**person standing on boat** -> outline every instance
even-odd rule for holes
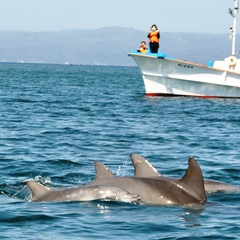
[[[156,25],[154,25],[156,24],[152,25],[148,35],[147,37],[149,38],[149,44],[151,52],[152,53],[158,53],[159,43],[160,37],[160,33]]]
[[[144,41],[142,41],[140,46],[139,47],[137,51],[143,53],[147,53],[148,52],[148,48],[146,42]]]

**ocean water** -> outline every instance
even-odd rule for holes
[[[30,201],[31,195],[25,183],[29,179],[38,181],[50,187],[72,187],[92,181],[95,177],[94,160],[103,161],[116,176],[133,176],[133,168],[128,154],[135,153],[143,155],[165,176],[182,177],[187,169],[189,156],[194,156],[202,170],[204,178],[221,181],[240,186],[240,100],[180,98],[150,98],[145,96],[143,83],[138,67],[86,66],[0,63],[0,174],[0,239],[154,239],[240,239],[240,193],[220,193],[210,196],[206,205],[197,207],[187,207],[151,206],[107,201],[48,203],[36,203]]]

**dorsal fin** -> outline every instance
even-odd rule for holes
[[[202,172],[197,162],[194,158],[190,157],[188,163],[188,168],[183,178],[178,181],[179,184],[183,183],[189,187],[198,197],[200,201],[205,202],[206,200],[206,195],[204,185],[203,177]]]
[[[143,157],[137,154],[130,154],[130,157],[132,162],[134,166],[134,176],[137,177],[157,177],[162,175]]]
[[[48,188],[37,182],[31,181],[27,181],[26,183],[30,190],[31,190],[32,196],[32,200],[35,201],[39,199],[43,196],[54,190],[52,190],[49,188]]]
[[[101,162],[95,161],[94,164],[96,172],[96,174],[95,181],[106,178],[109,178],[114,177],[114,176],[110,170],[103,164]]]

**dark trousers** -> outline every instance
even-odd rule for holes
[[[151,52],[152,53],[158,53],[159,43],[155,42],[150,42],[149,44]]]

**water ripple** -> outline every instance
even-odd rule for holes
[[[218,194],[209,197],[207,205],[200,209],[188,209],[180,207],[160,207],[98,201],[82,203],[35,203],[29,202],[31,195],[25,183],[29,179],[38,181],[50,187],[72,187],[92,181],[95,176],[93,161],[98,160],[106,164],[116,176],[132,176],[134,171],[129,157],[129,153],[143,154],[164,176],[182,177],[186,171],[189,157],[194,156],[200,164],[204,177],[226,182],[235,185],[240,185],[240,155],[239,151],[240,139],[240,115],[239,100],[179,98],[149,98],[144,95],[144,87],[138,67],[115,67],[50,65],[2,63],[0,67],[1,86],[0,91],[0,124],[1,128],[0,145],[0,160],[1,180],[0,184],[1,224],[0,237],[15,239],[30,239],[34,238],[41,239],[182,239],[190,238],[233,239],[238,237],[239,221],[239,194]]]

